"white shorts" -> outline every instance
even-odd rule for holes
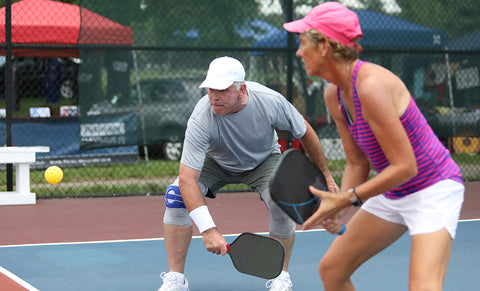
[[[382,195],[378,195],[369,199],[362,205],[362,209],[378,217],[387,221],[404,225],[408,227],[410,235],[414,235],[435,232],[445,227],[454,240],[458,221],[464,198],[464,185],[456,181],[448,179],[437,183],[427,188],[399,199],[389,199]]]

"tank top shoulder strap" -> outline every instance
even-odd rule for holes
[[[367,63],[361,60],[358,60],[357,64],[356,64],[352,73],[352,96],[354,104],[355,111],[355,115],[356,119],[360,117],[361,118],[362,118],[361,113],[361,106],[356,88],[356,85],[358,73],[360,69],[363,65]]]
[[[369,62],[361,61],[363,60],[358,60],[357,64],[356,64],[354,69],[352,73],[352,88],[354,92],[355,95],[357,95],[356,88],[356,81],[359,69],[364,65],[368,63]]]
[[[354,116],[357,117],[360,109],[360,104],[356,90],[356,80],[360,67],[364,65],[366,62],[359,60],[358,60],[357,64],[356,64],[352,73],[352,91],[355,109],[355,113]],[[349,125],[353,125],[353,120],[345,105],[341,91],[339,87],[337,87],[337,97],[340,104],[340,107],[343,113],[346,118]]]

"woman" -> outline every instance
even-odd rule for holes
[[[329,219],[353,204],[361,207],[349,221],[345,234],[336,238],[320,262],[319,271],[325,290],[355,290],[350,277],[359,266],[397,240],[408,230],[412,241],[410,259],[409,290],[441,290],[447,270],[452,245],[463,200],[464,188],[460,171],[448,152],[435,135],[419,110],[405,85],[396,75],[384,68],[358,59],[362,47],[357,43],[362,34],[357,15],[340,3],[328,2],[316,6],[302,19],[284,24],[286,31],[300,33],[300,46],[296,54],[301,58],[308,75],[320,77],[330,82],[324,93],[325,102],[336,124],[346,152],[347,163],[342,180],[341,194],[330,193],[310,187],[311,192],[322,200],[320,208],[303,224],[303,230],[322,224],[332,233],[338,232],[341,226],[338,219]],[[371,165],[378,174],[368,179]]]

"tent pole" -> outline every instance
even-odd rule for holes
[[[143,106],[143,102],[140,89],[140,81],[139,77],[137,61],[136,52],[135,50],[132,50],[132,54],[135,72],[136,82],[136,87],[139,104],[140,110],[140,119],[142,131],[142,140],[144,148],[145,161],[147,166],[148,166],[149,160],[148,153],[148,149],[146,140],[145,125],[144,117],[142,108]]]

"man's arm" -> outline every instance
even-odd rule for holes
[[[219,231],[218,231],[208,210],[205,199],[198,184],[199,178],[201,172],[180,163],[179,174],[179,187],[185,204],[190,216],[196,225],[203,237],[203,242],[207,250],[212,253],[225,255],[227,252],[226,245],[226,241]]]
[[[183,199],[189,213],[195,209],[203,205],[206,205],[205,199],[198,184],[199,178],[201,172],[180,163],[179,172],[179,187],[182,194]]]
[[[339,188],[330,172],[325,158],[323,149],[316,133],[313,129],[308,122],[304,121],[306,126],[306,132],[299,140],[311,159],[314,164],[318,167],[326,179],[328,190],[335,193],[339,192]]]

